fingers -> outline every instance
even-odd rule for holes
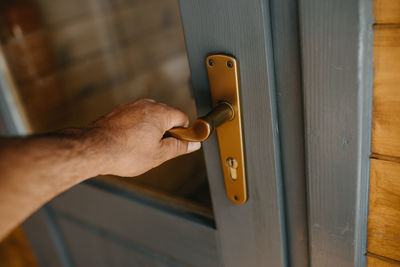
[[[170,159],[181,155],[193,152],[201,148],[201,143],[199,142],[188,142],[179,140],[175,138],[169,137],[171,138],[166,138],[161,141],[162,151],[163,151],[163,155],[165,155],[165,160],[169,160]]]
[[[174,108],[162,103],[159,103],[152,99],[143,99],[136,101],[129,105],[134,106],[140,106],[142,110],[147,110],[147,114],[149,114],[154,124],[155,124],[164,132],[172,128],[177,127],[187,127],[189,124],[189,119],[187,115],[178,109]]]
[[[177,109],[167,106],[165,106],[166,112],[167,117],[166,115],[167,120],[165,126],[165,130],[168,130],[175,127],[188,127],[189,123],[189,119],[187,115],[181,111]]]
[[[160,123],[164,131],[166,131],[172,128],[177,127],[187,127],[189,124],[189,119],[187,115],[178,109],[174,108],[162,103],[158,103],[155,101],[151,99],[144,99],[142,100],[147,101],[156,107],[151,111],[154,112],[154,118],[161,119]]]

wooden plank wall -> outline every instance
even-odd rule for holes
[[[375,17],[374,34],[374,85],[372,135],[372,150],[370,176],[370,192],[368,226],[368,266],[400,266],[400,260],[400,0],[375,0],[374,13]]]

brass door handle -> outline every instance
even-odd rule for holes
[[[233,203],[239,205],[243,204],[247,201],[246,170],[242,129],[241,116],[241,108],[239,78],[239,66],[238,62],[233,56],[221,54],[208,55],[205,62],[208,76],[212,103],[214,108],[209,114],[196,120],[194,124],[188,128],[175,128],[168,131],[165,135],[188,141],[204,141],[216,130],[218,139],[219,153],[227,197]]]
[[[234,112],[234,108],[227,102],[223,101],[218,103],[216,107],[215,107],[206,115],[197,119],[193,124],[193,125],[187,128],[179,127],[171,129],[166,134],[181,140],[193,142],[198,142],[206,140],[214,131],[217,127],[228,121],[233,119],[235,115]]]

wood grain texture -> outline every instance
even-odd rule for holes
[[[371,154],[370,158],[373,159],[385,160],[388,161],[400,163],[400,158],[388,156],[377,154]]]
[[[369,253],[367,255],[367,267],[396,267],[400,266],[400,262],[377,255]]]
[[[399,73],[400,69],[400,26],[378,26],[375,27],[374,54],[374,82],[373,105],[373,120],[372,143],[372,152],[378,154],[395,157],[400,157],[400,77]]]
[[[242,266],[285,266],[287,259],[284,215],[282,179],[280,171],[279,146],[277,128],[277,123],[273,66],[272,60],[269,7],[266,1],[256,0],[223,0],[219,1],[209,0],[180,0],[181,14],[192,77],[192,83],[195,93],[199,113],[210,111],[211,105],[209,88],[205,65],[205,57],[213,53],[221,53],[233,55],[238,61],[239,65],[245,153],[247,168],[248,201],[240,206],[233,204],[226,196],[221,169],[217,140],[214,135],[203,144],[220,245],[224,265],[229,267]]]
[[[400,264],[399,263],[395,263],[388,261],[383,260],[381,259],[369,256],[367,258],[367,267],[396,267],[400,266]]]
[[[400,79],[398,74],[400,70],[400,25],[400,0],[376,0],[374,6],[374,13],[376,22],[374,44],[374,78],[372,152],[370,184],[370,211],[368,219],[368,251],[374,253],[377,257],[384,256],[385,260],[368,257],[368,266],[399,266],[400,264],[390,259],[400,260],[399,250],[400,246],[400,197],[398,193],[400,188]]]
[[[400,261],[400,174],[400,164],[393,162],[375,159],[371,159],[370,194],[368,225],[368,251],[382,256]]]
[[[215,229],[205,224],[195,216],[178,212],[172,209],[167,209],[150,202],[145,202],[131,195],[119,195],[85,184],[81,184],[63,194],[52,201],[50,205],[56,214],[61,213],[79,220],[88,225],[101,229],[146,249],[191,266],[220,266],[220,261],[218,257]]]
[[[369,159],[372,87],[372,1],[321,0],[301,0],[300,5],[300,27],[302,48],[304,105],[305,115],[306,168],[308,191],[308,198],[310,261],[311,266],[365,266],[366,235]]]
[[[378,24],[396,24],[400,23],[400,1],[398,0],[374,0],[374,9],[375,23]]]

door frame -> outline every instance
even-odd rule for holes
[[[372,60],[373,52],[373,0],[359,0],[355,1],[337,0],[322,1],[316,0],[299,0],[302,64],[305,129],[306,167],[307,178],[310,262],[311,266],[366,266],[366,260],[369,171],[369,163],[371,136],[373,72]]]

